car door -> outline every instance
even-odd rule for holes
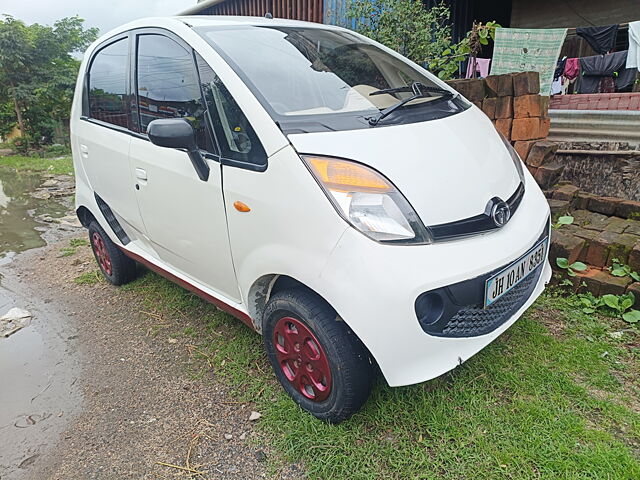
[[[131,140],[131,131],[135,130],[129,114],[130,84],[129,80],[130,60],[129,34],[123,34],[110,39],[97,48],[90,61],[85,79],[85,95],[81,121],[77,123],[74,139],[74,149],[80,153],[82,166],[87,176],[92,189],[110,208],[124,229],[130,234],[139,228],[141,221],[132,181],[129,163],[129,151]]]
[[[164,31],[144,30],[135,33],[134,83],[141,132],[145,132],[148,125],[153,119],[184,117],[190,120],[196,131],[199,148],[208,159],[210,174],[207,181],[200,180],[186,152],[154,145],[143,134],[132,139],[130,150],[130,165],[134,179],[137,199],[144,226],[155,256],[181,273],[235,301],[239,301],[240,297],[230,251],[222,187],[222,172],[211,130],[208,125],[206,104],[203,100],[192,50],[178,38]]]

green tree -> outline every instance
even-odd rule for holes
[[[65,18],[55,22],[53,26],[46,26],[38,24],[26,25],[21,21],[6,14],[0,22],[0,104],[11,103],[15,114],[15,121],[22,134],[38,141],[42,137],[50,137],[56,122],[68,116],[76,77],[80,62],[73,56],[82,51],[97,37],[98,32],[96,28],[83,29],[83,20],[76,16]]]
[[[501,26],[495,22],[479,23],[474,22],[472,30],[457,43],[451,43],[450,10],[444,3],[440,3],[429,9],[425,8],[420,0],[350,0],[347,9],[347,16],[356,22],[356,31],[400,53],[415,62],[427,68],[444,80],[452,78],[458,70],[461,62],[467,59],[469,55],[477,56],[482,45],[487,45],[490,39],[495,39],[495,29]]]
[[[441,3],[429,9],[425,8],[420,0],[351,0],[347,8],[347,16],[351,19],[355,19],[356,31],[398,52],[418,64],[427,65],[451,44],[450,12],[447,6]]]

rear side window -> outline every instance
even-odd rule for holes
[[[208,108],[217,143],[220,149],[221,156],[228,159],[254,166],[266,166],[266,153],[254,130],[246,117],[225,86],[220,79],[202,57],[196,53],[196,58],[202,89]]]
[[[128,39],[124,38],[115,42],[100,50],[94,58],[89,71],[89,114],[92,118],[125,128],[130,128],[127,100],[127,91]]]
[[[155,119],[170,118],[187,118],[195,128],[199,148],[213,152],[212,138],[207,129],[206,120],[206,106],[203,101],[192,52],[187,50],[170,38],[156,34],[146,34],[138,36],[137,57],[137,95],[140,120],[140,130],[145,133],[149,123]]]

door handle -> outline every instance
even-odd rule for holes
[[[87,146],[83,144],[81,144],[80,147],[81,156],[86,159],[89,157],[89,151]]]
[[[136,168],[135,171],[136,178],[142,181],[147,181],[147,174],[145,170],[140,168]]]

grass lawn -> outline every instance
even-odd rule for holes
[[[381,378],[364,410],[339,426],[329,426],[300,411],[276,383],[262,347],[262,339],[239,322],[155,274],[148,273],[124,288],[140,299],[145,309],[179,320],[171,332],[162,326],[153,332],[158,336],[186,334],[196,346],[188,374],[206,381],[211,372],[232,386],[238,400],[250,400],[263,415],[258,425],[273,448],[282,452],[282,460],[301,462],[310,479],[334,479],[630,479],[640,479],[640,330],[615,319],[583,314],[573,299],[545,293],[523,318],[494,343],[454,371],[424,384],[402,388],[389,388]],[[279,463],[272,460],[272,469],[276,475]]]
[[[62,174],[73,175],[73,164],[71,156],[66,156],[58,159],[54,158],[27,157],[23,156],[2,156],[0,159],[0,166],[22,171],[30,171],[43,172],[55,174]]]

